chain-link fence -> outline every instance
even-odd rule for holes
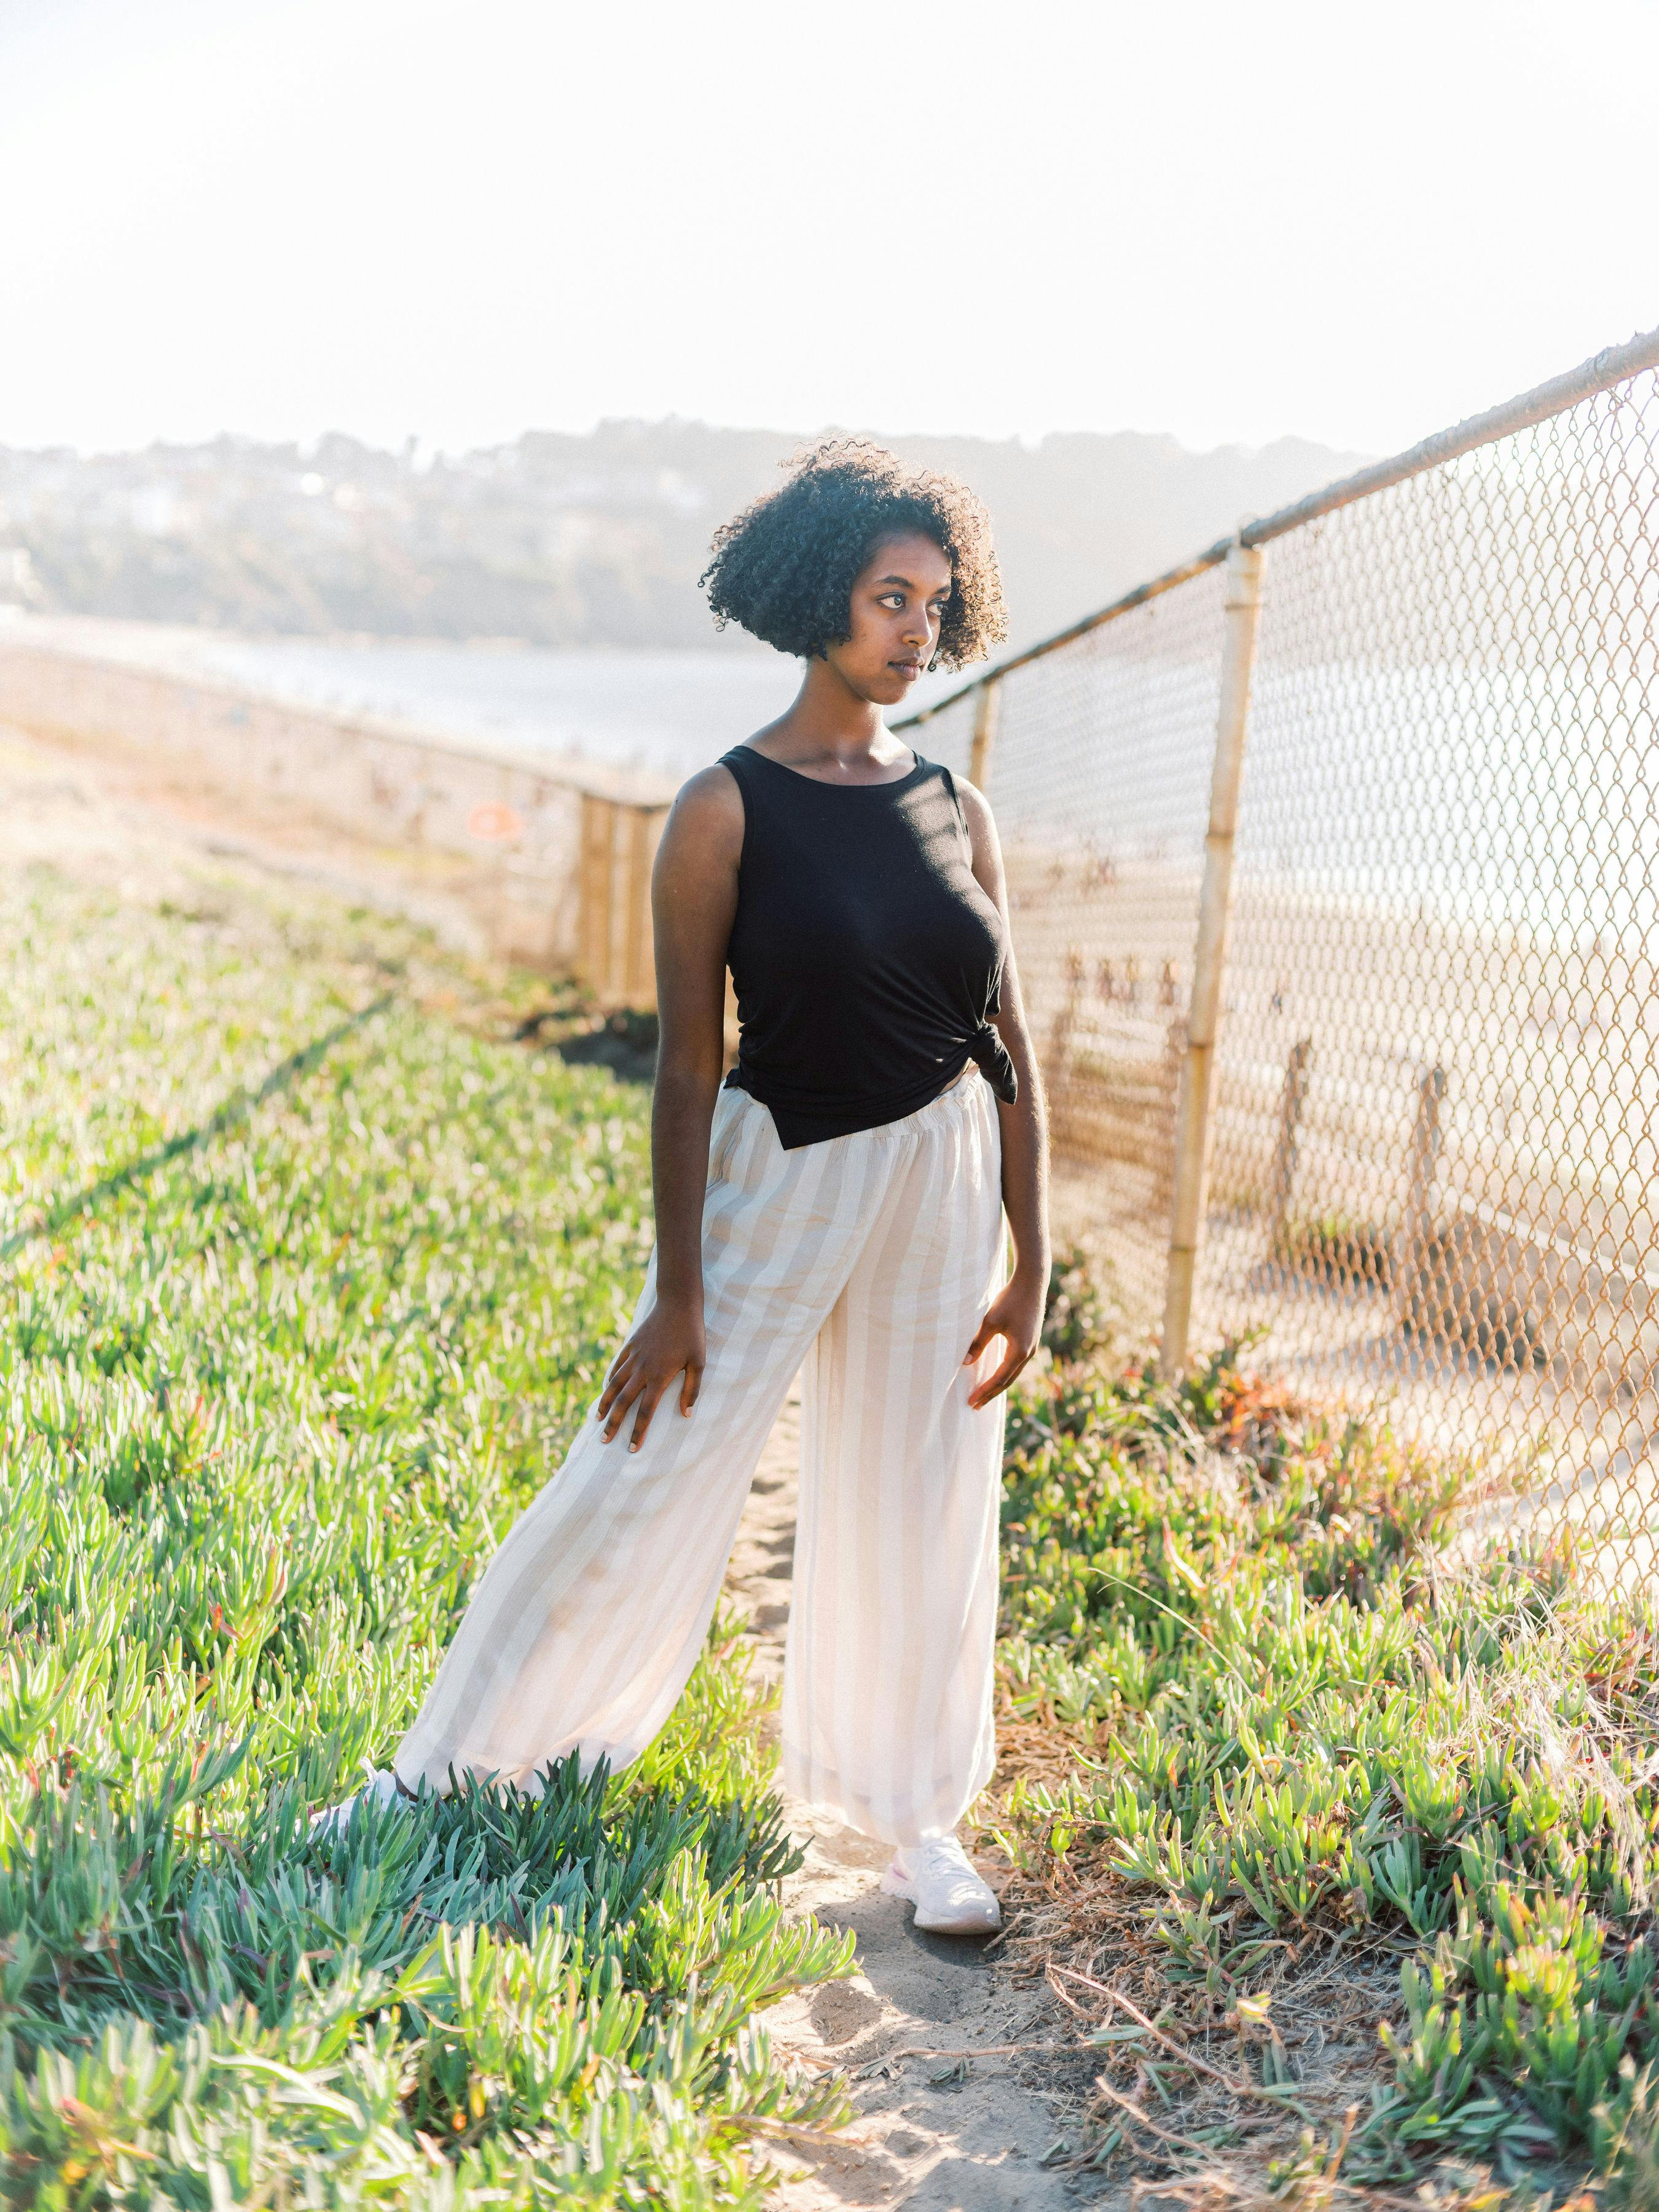
[[[1222,578],[1215,569],[1022,666],[1001,680],[994,746],[981,769],[993,793],[1004,847],[1021,981],[1049,1094],[1058,1217],[1085,1217],[1109,1252],[1125,1302],[1138,1317],[1156,1316],[1163,1302],[1175,1120],[1199,902],[1206,804],[1218,695]],[[933,720],[919,740],[928,755],[968,769],[975,701],[971,696]]]
[[[1134,1322],[1185,1344],[1181,1189],[1193,1197],[1191,1328],[1198,1340],[1261,1328],[1261,1357],[1314,1397],[1392,1401],[1400,1425],[1521,1478],[1510,1516],[1582,1522],[1609,1572],[1650,1574],[1659,1522],[1659,332],[1241,536],[1241,551],[1221,547],[1066,640],[1013,662],[930,717],[923,749],[964,767],[985,685],[997,694],[995,748],[979,748],[1006,843],[1018,957],[1053,1103],[1058,1226],[1098,1240]],[[1245,746],[1235,836],[1224,786],[1231,741]],[[1230,669],[1249,726],[1223,704]]]

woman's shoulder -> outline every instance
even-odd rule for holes
[[[989,825],[993,819],[990,805],[983,793],[965,775],[954,773],[947,769],[941,769],[941,775],[955,795],[969,824],[978,822]]]
[[[945,778],[954,795],[969,846],[974,873],[987,887],[1000,875],[1000,841],[992,809],[983,793],[968,777],[945,771]]]
[[[738,778],[723,760],[696,771],[680,786],[671,811],[669,829],[676,833],[705,838],[734,836],[740,843],[744,823],[744,807]]]
[[[989,805],[981,790],[964,775],[955,772],[943,763],[933,761],[916,751],[915,774],[920,781],[935,785],[954,802],[965,824],[970,830],[977,825],[988,825],[993,819]]]

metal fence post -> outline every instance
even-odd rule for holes
[[[1269,1256],[1273,1255],[1287,1226],[1296,1181],[1301,1119],[1305,1104],[1313,1048],[1313,1039],[1305,1036],[1295,1042],[1287,1061],[1280,1101],[1278,1133],[1268,1196],[1267,1243]]]
[[[1167,1376],[1177,1376],[1186,1366],[1198,1255],[1202,1238],[1211,1137],[1215,1049],[1231,900],[1233,857],[1261,596],[1261,550],[1234,544],[1226,556],[1225,621],[1216,743],[1185,1054],[1177,1106],[1170,1232],[1159,1367]]]
[[[637,1008],[654,1000],[651,893],[653,809],[636,804],[629,809],[627,860],[626,935],[623,993],[628,1006]]]
[[[1437,1064],[1425,1070],[1418,1085],[1418,1101],[1408,1159],[1405,1204],[1394,1258],[1396,1310],[1402,1326],[1431,1334],[1441,1319],[1433,1261],[1435,1227],[1434,1190],[1442,1146],[1442,1111],[1448,1085],[1444,1066]]]
[[[582,797],[580,914],[580,961],[583,978],[603,1006],[609,1003],[611,993],[615,891],[615,806],[610,802],[587,792]]]
[[[983,794],[988,790],[1000,707],[1000,682],[994,677],[983,682],[977,699],[970,744],[969,779]]]

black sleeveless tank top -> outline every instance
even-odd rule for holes
[[[738,903],[728,952],[740,1019],[739,1059],[726,1080],[768,1106],[786,1150],[883,1125],[916,1111],[951,1085],[971,1057],[1006,1101],[1016,1097],[1015,1071],[989,1018],[998,1011],[1007,941],[1000,912],[972,874],[969,837],[950,771],[918,756],[909,774],[888,785],[826,785],[741,745],[722,757],[740,787],[745,817]]]

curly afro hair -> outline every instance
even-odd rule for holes
[[[951,563],[953,580],[932,666],[954,670],[983,657],[1007,635],[1000,581],[987,509],[968,488],[948,476],[907,467],[894,454],[865,438],[835,438],[804,447],[787,464],[788,479],[721,527],[713,538],[711,562],[701,579],[720,628],[730,620],[786,653],[808,659],[848,638],[851,587],[882,541],[912,531],[933,540]]]

